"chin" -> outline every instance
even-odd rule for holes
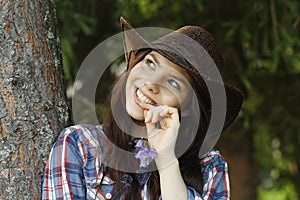
[[[144,115],[143,111],[140,111],[136,109],[129,107],[127,107],[126,110],[129,116],[133,118],[134,119],[139,121],[144,120]]]
[[[144,120],[144,116],[136,113],[128,113],[132,118],[139,121]]]

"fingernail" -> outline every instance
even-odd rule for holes
[[[148,116],[146,116],[145,119],[146,124],[148,121],[149,123],[149,119],[150,120]]]
[[[154,124],[158,122],[158,120],[154,118],[153,117],[151,122]]]

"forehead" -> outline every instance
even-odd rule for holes
[[[187,82],[191,82],[192,78],[191,77],[186,70],[182,67],[176,64],[163,56],[157,52],[156,51],[152,51],[145,57],[149,56],[153,58],[155,62],[161,65],[162,66],[166,66],[171,68],[178,72],[180,75],[185,76],[183,77],[189,81]]]

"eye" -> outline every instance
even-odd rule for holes
[[[155,65],[153,61],[149,59],[146,60],[146,65],[150,68],[154,70],[155,69]]]
[[[169,82],[168,83],[173,87],[177,89],[180,89],[180,86],[175,80],[171,79],[167,81]]]

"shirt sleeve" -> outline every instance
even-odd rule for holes
[[[81,199],[85,199],[86,187],[84,181],[84,176],[83,172],[82,167],[85,161],[85,156],[81,153],[85,151],[80,148],[80,144],[77,143],[78,131],[73,128],[66,128],[60,135],[53,147],[50,154],[44,171],[44,175],[42,191],[42,199]]]
[[[189,186],[187,188],[188,196],[188,200],[203,200],[203,199],[199,193],[193,188]]]
[[[230,189],[228,171],[228,167],[227,163],[223,157],[221,156],[217,150],[212,150],[212,151],[208,153],[207,157],[202,160],[203,177],[204,187],[203,185],[203,190],[202,199],[207,200],[229,200],[230,198]]]

